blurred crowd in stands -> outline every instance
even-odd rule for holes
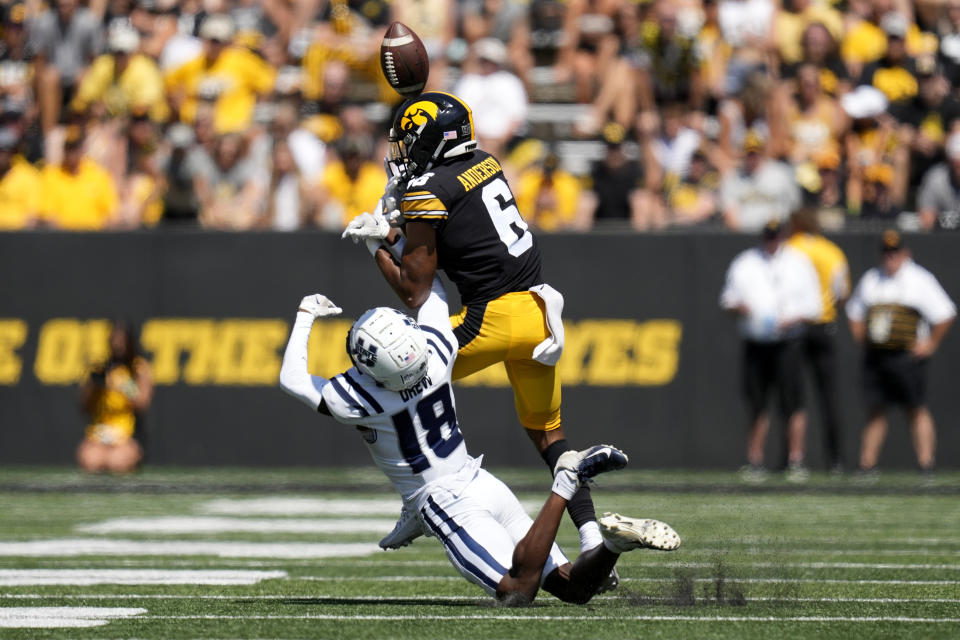
[[[88,0],[0,0],[0,228],[127,229],[179,223],[219,229],[342,228],[351,217],[372,207],[386,183],[381,161],[391,115],[400,101],[381,75],[378,52],[385,26],[398,19],[420,34],[432,59],[429,88],[453,91],[473,107],[480,145],[503,160],[525,220],[541,230],[584,229],[611,223],[640,230],[699,226],[752,232],[802,206],[815,209],[826,230],[872,224],[911,230],[955,229],[960,222],[960,0]]]

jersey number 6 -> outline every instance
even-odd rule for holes
[[[482,191],[482,199],[501,240],[507,247],[509,253],[514,257],[519,256],[532,247],[533,241],[533,235],[527,230],[528,226],[523,220],[514,202],[514,198],[507,184],[502,178],[498,178],[485,186]]]
[[[451,454],[463,440],[457,421],[449,384],[445,384],[418,402],[415,410],[420,429],[416,426],[409,412],[405,410],[391,416],[405,460],[410,464],[413,472],[419,473],[431,467],[420,445],[419,432],[425,432],[425,442],[437,457],[445,458]],[[447,426],[448,434],[444,435],[443,426]]]

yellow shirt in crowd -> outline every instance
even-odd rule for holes
[[[137,107],[149,109],[149,117],[158,122],[166,121],[169,116],[169,108],[166,102],[162,76],[155,62],[147,56],[140,54],[132,56],[126,68],[117,76],[114,56],[108,54],[97,57],[84,75],[72,105],[81,111],[94,102],[104,102],[109,112],[114,115],[126,113]]]
[[[837,315],[837,301],[850,295],[850,278],[847,260],[843,252],[837,245],[821,235],[804,233],[795,233],[787,240],[786,244],[808,256],[817,273],[821,289],[822,303],[822,313],[817,322],[824,323],[833,322]]]
[[[88,158],[83,158],[80,163],[77,174],[70,174],[58,165],[46,166],[42,172],[42,215],[56,227],[72,230],[96,230],[104,228],[117,207],[118,194],[113,179],[107,171]]]
[[[356,216],[366,211],[371,211],[382,194],[386,185],[386,178],[382,167],[375,163],[367,162],[362,165],[355,180],[350,179],[341,161],[335,161],[326,166],[320,179],[320,185],[329,195],[330,201],[339,203],[343,207],[342,216],[343,227]]]
[[[581,192],[581,185],[578,179],[565,171],[554,171],[552,186],[554,207],[540,208],[538,202],[543,186],[544,176],[542,170],[538,167],[523,172],[520,176],[515,196],[518,208],[525,221],[547,231],[567,226],[575,220]]]
[[[230,46],[221,53],[211,66],[207,67],[206,57],[202,55],[169,72],[164,79],[169,93],[183,92],[185,100],[180,109],[180,117],[183,122],[192,123],[196,116],[200,88],[205,83],[219,86],[219,93],[214,105],[214,127],[217,133],[244,132],[251,123],[258,95],[271,91],[274,85],[276,72],[268,62],[248,49],[240,46]]]
[[[20,156],[15,156],[8,171],[0,181],[0,230],[11,230],[24,228],[31,220],[39,216],[41,209],[41,198],[42,190],[40,172]]]

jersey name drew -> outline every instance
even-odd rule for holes
[[[465,305],[485,303],[512,291],[524,291],[542,282],[540,249],[534,236],[523,219],[497,160],[489,154],[478,150],[437,165],[432,171],[411,180],[402,199],[400,208],[405,220],[430,223],[436,230],[438,265],[455,284]]]

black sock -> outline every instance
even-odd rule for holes
[[[578,529],[585,524],[596,520],[596,514],[589,488],[581,487],[568,502],[567,509],[572,521]],[[571,448],[565,438],[551,444],[540,453],[546,463],[552,475],[559,457]]]

